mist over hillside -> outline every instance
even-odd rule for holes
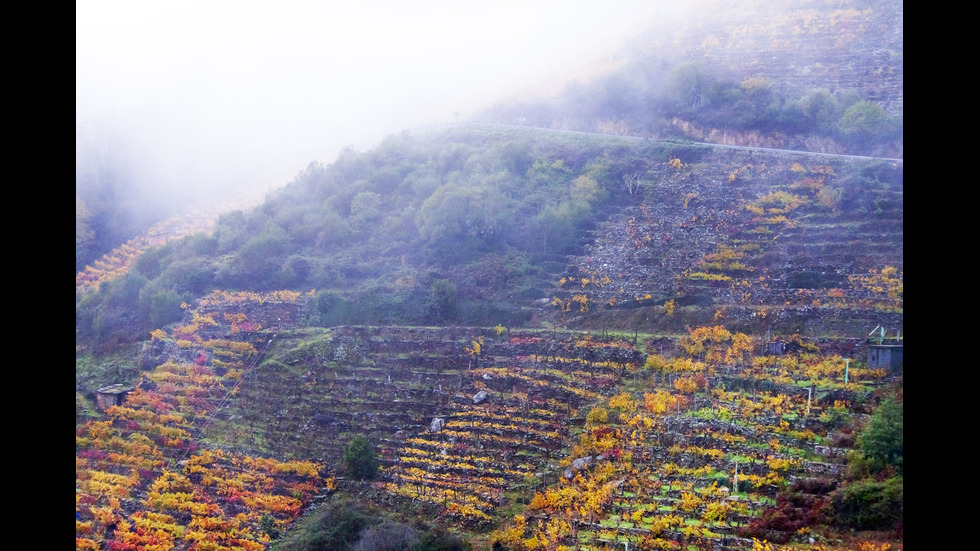
[[[560,79],[576,71],[582,60],[600,56],[640,30],[654,9],[637,0],[613,0],[600,5],[589,2],[507,2],[455,4],[436,0],[406,4],[384,0],[331,3],[289,1],[272,8],[257,3],[172,1],[164,11],[112,0],[85,0],[76,9],[76,194],[85,207],[77,215],[95,235],[77,240],[76,271],[161,218],[223,195],[280,188],[311,161],[330,162],[347,146],[361,150],[375,146],[387,135],[414,126],[459,121],[501,97],[512,95],[542,79]]]
[[[604,278],[620,292],[596,291],[594,315],[602,302],[645,299],[647,308],[671,300],[707,306],[786,307],[798,301],[778,294],[756,292],[751,300],[740,298],[762,279],[793,294],[802,289],[858,295],[860,285],[847,279],[887,267],[902,269],[902,164],[816,157],[522,129],[477,126],[394,136],[369,153],[349,152],[331,165],[311,164],[299,177],[256,209],[223,215],[210,235],[199,235],[143,253],[128,273],[80,299],[81,334],[102,342],[129,341],[182,314],[177,306],[215,289],[317,291],[320,298],[311,319],[323,324],[407,324],[522,325],[547,312],[535,303],[567,294],[555,284],[565,276]],[[601,262],[617,267],[601,269],[598,250],[614,256]],[[874,253],[864,251],[864,239],[875,239]],[[620,232],[628,220],[635,235]]]
[[[836,304],[847,311],[898,307],[900,300],[867,296],[862,273],[902,269],[902,7],[893,3],[854,2],[846,6],[799,0],[774,11],[761,4],[711,1],[696,19],[687,12],[659,10],[639,36],[590,67],[588,77],[534,99],[501,104],[473,118],[504,124],[421,129],[392,134],[371,150],[344,149],[332,163],[312,162],[256,209],[236,207],[219,218],[190,209],[177,225],[152,230],[159,240],[208,227],[211,231],[142,252],[152,240],[145,237],[77,272],[77,339],[97,350],[140,341],[150,330],[181,318],[180,306],[216,289],[317,291],[320,296],[307,321],[314,324],[381,323],[526,324],[556,323],[552,302],[563,305],[576,296],[555,282],[600,272],[621,290],[594,289],[593,308],[574,323],[643,327],[660,318],[624,311],[624,303],[654,308],[669,301],[712,308],[757,308]],[[169,194],[164,182],[147,192],[132,184],[141,170],[134,137],[110,126],[90,133],[77,128],[76,264],[135,235],[164,212],[156,199]],[[899,160],[880,161],[773,153],[770,158],[745,146],[855,155],[897,156]],[[621,234],[624,222],[645,237],[631,252],[615,242],[635,239]],[[598,250],[616,251],[615,271],[592,264]],[[754,278],[779,292],[740,289]],[[240,200],[244,194],[231,183],[222,199]]]
[[[504,103],[477,116],[476,120],[595,132],[665,138],[677,137],[706,142],[898,158],[902,157],[903,67],[903,12],[901,4],[885,2],[855,2],[845,6],[808,1],[778,3],[708,1],[697,4],[698,17],[686,12],[658,18],[649,29],[608,61],[601,79],[577,81],[552,97],[543,100]]]
[[[901,158],[903,8],[893,3],[855,2],[843,5],[804,1],[782,4],[777,11],[765,3],[706,1],[686,4],[686,9],[611,3],[598,10],[566,6],[542,25],[533,24],[538,11],[490,12],[485,33],[509,46],[490,55],[476,35],[459,43],[460,55],[470,47],[475,55],[468,64],[435,56],[436,45],[458,41],[472,14],[427,6],[384,35],[360,10],[335,15],[377,37],[375,48],[350,52],[335,72],[315,77],[317,63],[333,63],[334,55],[311,59],[309,71],[297,62],[323,49],[311,43],[286,41],[292,63],[270,67],[272,30],[261,30],[248,9],[230,23],[215,12],[216,25],[242,24],[240,31],[224,30],[242,50],[234,57],[227,46],[188,62],[176,46],[169,57],[142,43],[111,42],[118,32],[131,39],[135,29],[146,28],[150,37],[159,31],[140,14],[123,7],[99,20],[86,10],[80,11],[76,76],[76,270],[165,217],[224,196],[261,193],[280,186],[311,160],[330,161],[347,145],[359,150],[377,144],[384,136],[412,126],[469,120],[653,137]],[[201,53],[215,46],[202,30],[205,17],[185,31]],[[256,92],[279,80],[296,83],[294,95]],[[406,44],[419,51],[411,58],[382,55]],[[199,64],[197,71],[172,74],[167,65]],[[232,90],[219,89],[221,73],[240,86]],[[116,72],[129,67],[122,84],[112,88]],[[373,90],[340,97],[333,97],[347,88]],[[304,19],[288,10],[279,17],[295,16],[284,30]],[[261,61],[246,71],[241,65],[250,61],[249,51]],[[426,21],[428,32],[415,32],[413,21]],[[369,78],[382,77],[399,83],[375,85]],[[94,81],[111,90],[93,88],[90,74],[103,75]],[[422,64],[412,75],[407,62]],[[144,74],[156,75],[146,84],[139,77]],[[499,97],[511,98],[486,110]],[[153,74],[154,62],[166,66]],[[260,88],[255,80],[267,72]],[[259,119],[275,116],[275,124]]]

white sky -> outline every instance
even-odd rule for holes
[[[572,72],[596,58],[610,54],[649,23],[658,2],[651,0],[403,0],[256,1],[204,0],[76,0],[76,122],[98,118],[124,124],[146,170],[154,170],[156,185],[179,187],[178,181],[199,187],[208,179],[241,179],[244,185],[282,184],[315,159],[329,164],[347,144],[364,151],[378,143],[384,136],[413,126],[452,121],[457,111],[463,119],[504,98]]]

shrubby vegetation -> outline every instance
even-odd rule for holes
[[[429,527],[423,524],[410,525],[396,520],[370,506],[351,500],[337,499],[321,507],[302,522],[298,529],[292,531],[272,548],[277,551],[311,551],[315,550],[350,551],[466,551],[471,548],[462,538],[438,526]]]
[[[670,252],[672,238],[707,231],[736,235],[731,243],[720,243],[683,276],[689,282],[728,286],[757,279],[758,270],[783,270],[785,261],[759,231],[776,232],[816,216],[901,218],[901,168],[878,162],[826,166],[739,164],[719,168],[727,179],[720,182],[714,174],[718,154],[703,146],[679,142],[633,140],[484,127],[474,127],[392,136],[371,153],[344,152],[333,165],[312,164],[251,212],[235,211],[222,216],[211,234],[197,234],[136,254],[125,274],[102,284],[88,282],[77,292],[76,313],[79,340],[101,353],[144,339],[149,331],[180,319],[182,306],[215,289],[261,292],[283,289],[315,293],[304,314],[307,324],[326,327],[350,324],[497,325],[520,326],[532,318],[526,305],[553,295],[556,283],[577,268],[569,268],[569,256],[590,257],[591,231],[612,216],[640,209],[626,230],[636,249],[652,258]],[[841,273],[810,267],[804,258],[785,275],[788,287],[829,293],[856,284]],[[761,176],[775,179],[761,197],[739,196],[723,214],[724,189],[748,185]],[[594,282],[579,295],[592,301],[602,278],[580,274]],[[574,295],[561,298],[571,314],[588,312],[585,301],[570,308]],[[624,290],[616,307],[644,306]],[[677,298],[679,306],[693,306],[699,297],[693,291]],[[881,277],[861,283],[868,290],[890,287]],[[631,277],[621,270],[605,274],[621,282]],[[606,285],[609,294],[624,284]],[[680,193],[679,186],[702,190]],[[648,297],[656,303],[673,297]],[[703,212],[711,200],[714,214]]]
[[[111,346],[143,338],[150,330],[180,319],[180,305],[215,289],[265,291],[276,289],[319,290],[307,318],[314,325],[336,325],[348,323],[517,324],[525,320],[516,302],[546,297],[565,255],[579,251],[585,234],[608,209],[634,201],[641,190],[624,185],[624,175],[640,179],[682,150],[695,159],[698,150],[680,145],[641,144],[575,137],[537,137],[516,131],[460,129],[442,133],[392,136],[371,153],[344,152],[332,165],[310,164],[294,181],[251,212],[235,211],[221,217],[211,235],[194,235],[145,252],[125,276],[78,298],[76,314],[81,337],[96,345]]]
[[[354,437],[344,450],[343,461],[347,474],[353,478],[360,480],[370,480],[375,478],[378,474],[380,463],[369,440],[364,435],[359,435]]]
[[[899,475],[903,475],[903,442],[904,438],[903,403],[890,397],[885,399],[877,409],[857,439],[858,447],[863,458],[867,462],[866,467],[872,474],[877,474],[888,469]]]
[[[857,447],[849,456],[850,479],[833,497],[835,520],[846,527],[862,530],[901,530],[904,522],[903,445],[904,435],[903,402],[893,397],[887,397],[879,405],[857,438]]]

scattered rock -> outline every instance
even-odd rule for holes
[[[319,413],[313,416],[312,420],[315,424],[323,426],[328,425],[336,425],[341,423],[337,419],[329,415],[321,413]]]
[[[574,477],[574,472],[579,470],[583,470],[589,466],[593,463],[593,456],[585,456],[587,457],[578,458],[573,461],[571,466],[565,470],[564,475],[565,478],[570,479]]]

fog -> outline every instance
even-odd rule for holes
[[[387,135],[411,127],[462,120],[504,98],[537,92],[604,61],[655,16],[656,8],[650,0],[420,1],[371,0],[316,2],[187,1],[149,2],[82,0],[76,2],[76,162],[96,148],[118,166],[125,166],[130,185],[153,190],[144,197],[170,200],[209,189],[271,188],[284,183],[313,160],[330,163],[343,148],[369,149]]]

